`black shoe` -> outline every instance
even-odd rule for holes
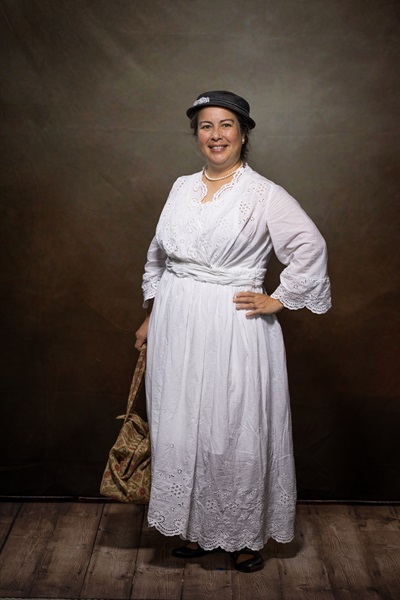
[[[186,559],[201,557],[208,553],[207,551],[201,548],[198,544],[196,550],[188,547],[189,542],[185,545],[172,550],[172,555],[175,557]]]
[[[246,548],[232,553],[235,569],[240,572],[249,573],[262,569],[264,565],[264,561],[261,554],[257,551],[250,550]],[[243,554],[250,555],[252,557],[244,561],[238,562],[238,558]]]

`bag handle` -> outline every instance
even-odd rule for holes
[[[147,347],[145,343],[141,349],[136,365],[132,381],[130,388],[127,405],[127,409],[124,420],[124,424],[128,419],[129,415],[131,414],[134,404],[140,390],[143,380],[143,376],[145,371],[146,359],[146,353]]]

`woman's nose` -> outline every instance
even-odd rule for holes
[[[219,139],[220,139],[221,135],[219,128],[213,130],[212,139],[216,140]]]

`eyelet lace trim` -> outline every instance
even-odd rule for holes
[[[287,308],[291,310],[297,310],[305,308],[316,314],[322,314],[328,311],[331,307],[330,282],[328,276],[320,280],[315,280],[305,277],[295,277],[284,273],[282,279],[284,278],[286,286],[281,283],[275,291],[271,295],[271,297],[277,299]]]
[[[148,307],[148,301],[153,298],[155,297],[157,288],[160,280],[161,276],[157,278],[159,279],[151,279],[148,281],[143,283],[142,286],[144,301],[142,305],[143,308],[147,309]]]
[[[293,538],[296,503],[296,484],[293,457],[290,452],[281,458],[272,460],[269,469],[270,475],[267,487],[263,477],[238,482],[226,473],[236,473],[237,464],[227,458],[221,463],[219,456],[216,465],[224,464],[225,482],[223,486],[219,485],[218,470],[214,472],[215,464],[209,469],[209,460],[197,467],[195,481],[192,472],[184,467],[184,458],[179,462],[172,459],[176,457],[174,444],[166,445],[161,468],[154,468],[148,518],[149,525],[153,526],[165,536],[179,536],[183,539],[195,542],[208,551],[219,547],[231,553],[246,546],[254,550],[261,550],[270,538],[282,543],[290,542]],[[207,474],[210,469],[215,473],[212,478]]]
[[[200,184],[201,192],[201,196],[198,198],[194,198],[195,201],[203,205],[201,206],[214,205],[219,201],[224,193],[235,186],[238,180],[241,177],[247,166],[244,162],[243,165],[236,170],[233,176],[232,181],[225,184],[215,193],[212,200],[203,203],[202,201],[207,194],[207,188],[206,184],[202,181],[201,176],[202,172],[200,172],[200,180],[195,181],[193,191],[195,194],[198,190]]]
[[[273,524],[270,529],[265,532],[261,542],[254,542],[254,536],[244,528],[243,535],[239,537],[233,542],[227,540],[227,535],[220,531],[221,537],[216,537],[212,540],[204,536],[193,528],[190,534],[178,527],[174,529],[166,529],[159,521],[160,515],[155,513],[155,517],[147,519],[149,526],[154,527],[162,534],[169,537],[175,536],[179,536],[183,539],[192,542],[196,542],[205,550],[210,551],[219,548],[227,552],[234,552],[246,547],[252,550],[262,550],[270,538],[279,543],[288,543],[293,540],[294,534],[292,530],[288,530],[286,535],[282,534],[283,528],[288,519],[294,521],[295,515],[295,506],[290,513],[287,513],[284,518],[276,520]]]
[[[187,512],[183,491],[175,483],[170,493],[171,499],[167,504],[166,498],[158,505],[163,506],[163,512],[149,508],[148,523],[165,536],[179,536],[183,539],[196,542],[205,550],[220,548],[231,553],[245,547],[255,550],[261,550],[270,538],[280,543],[288,543],[294,538],[293,528],[296,506],[296,493],[280,489],[269,498],[263,498],[263,490],[255,485],[252,491],[252,497],[232,493],[224,498],[221,490],[215,490],[215,498],[194,492],[192,499],[191,522],[187,525]],[[201,507],[196,517],[196,504]],[[267,509],[264,503],[266,499]]]

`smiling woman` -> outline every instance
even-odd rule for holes
[[[195,113],[191,121],[191,126],[197,139],[199,148],[205,159],[206,164],[203,170],[203,180],[207,187],[207,193],[201,202],[205,203],[212,200],[217,191],[225,184],[229,182],[238,168],[243,164],[247,155],[248,139],[250,124],[245,117],[225,108],[210,106]]]
[[[183,558],[195,558],[217,548],[232,552],[235,568],[248,573],[263,567],[263,560],[259,551],[271,537],[280,542],[289,542],[293,537],[296,495],[290,409],[283,338],[276,314],[285,307],[292,309],[306,308],[321,314],[330,308],[330,290],[326,267],[326,247],[320,233],[296,201],[283,189],[251,169],[245,161],[249,131],[255,126],[247,101],[231,92],[214,91],[201,94],[187,112],[205,163],[202,171],[176,180],[163,210],[149,251],[143,279],[143,291],[148,313],[136,336],[138,349],[148,340],[146,388],[152,451],[152,480],[148,522],[165,535],[180,535],[187,544],[174,550],[173,555]],[[272,295],[266,294],[263,284],[269,258],[273,249],[285,267],[281,275],[281,283]]]
[[[242,145],[244,140],[237,117],[229,110],[218,107],[209,107],[201,110],[199,116],[198,132],[197,133],[199,148],[205,159],[207,167],[204,172],[205,177],[210,181],[210,177],[221,179],[233,176],[234,172],[241,164],[240,154]]]
[[[245,104],[243,110],[244,115],[239,112],[235,112],[226,108],[228,115],[228,120],[238,123],[240,130],[241,137],[240,158],[243,162],[247,159],[248,152],[249,134],[251,130],[255,127],[255,123],[249,116],[249,104],[243,99],[242,99]],[[199,121],[204,113],[203,110],[196,110],[196,107],[192,107],[187,111],[187,115],[192,119],[190,125],[196,138],[198,139]],[[224,128],[229,130],[229,124]],[[210,122],[208,126],[212,127],[212,122]],[[224,94],[229,94],[229,92],[224,92]],[[204,103],[199,106],[204,106]]]

